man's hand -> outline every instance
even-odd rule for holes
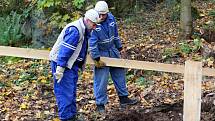
[[[95,59],[94,63],[95,61],[95,65],[97,68],[101,68],[105,66],[106,66],[105,62],[104,62],[100,60],[96,61]]]
[[[57,65],[56,72],[57,73],[54,73],[55,78],[59,81],[56,82],[59,83],[63,77],[63,75],[65,68],[58,66]]]

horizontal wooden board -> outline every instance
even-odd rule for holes
[[[101,59],[105,62],[107,66],[118,67],[135,69],[139,69],[150,70],[167,72],[180,73],[184,73],[184,65],[169,64],[150,62],[133,60],[121,59],[112,58],[102,57]],[[41,50],[26,48],[18,48],[14,47],[0,46],[0,56],[10,56],[27,58],[40,59],[44,59],[48,60],[49,51],[47,50]],[[203,68],[203,75],[210,76],[215,76],[215,69],[207,68]],[[87,64],[94,64],[93,60],[88,55],[87,58]]]

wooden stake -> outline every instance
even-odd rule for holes
[[[185,63],[185,67],[184,84],[184,98],[183,117],[183,121],[200,121],[201,107],[201,90],[202,72],[202,63],[200,62],[186,61]]]

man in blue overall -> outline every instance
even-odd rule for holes
[[[95,63],[94,74],[94,94],[96,99],[97,111],[101,113],[105,112],[105,105],[108,102],[107,89],[109,74],[109,72],[111,76],[115,86],[117,93],[119,97],[120,105],[123,106],[128,105],[132,105],[137,103],[137,100],[133,100],[128,98],[128,91],[126,87],[125,70],[126,69],[115,67],[107,67],[104,62],[100,60],[100,56],[101,57],[120,58],[120,52],[122,49],[122,45],[119,37],[115,18],[114,17],[109,11],[107,3],[104,1],[99,1],[95,6],[95,10],[99,12],[100,18],[100,25],[99,23],[94,31],[93,29],[91,36],[89,40],[89,46],[90,54]]]
[[[84,18],[80,18],[80,19],[66,25],[59,35],[57,40],[52,49],[49,56],[50,56],[52,73],[54,78],[54,92],[55,94],[58,107],[59,118],[63,121],[69,121],[76,120],[76,116],[77,112],[76,107],[76,92],[78,76],[78,72],[79,68],[83,68],[86,59],[88,40],[90,33],[91,30],[96,28],[96,24],[99,20],[99,16],[98,12],[93,9],[89,9],[91,10],[86,11]]]

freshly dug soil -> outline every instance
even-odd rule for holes
[[[181,101],[174,104],[164,104],[159,106],[153,107],[149,109],[129,110],[119,111],[112,114],[109,114],[106,118],[107,121],[183,121],[183,101]],[[215,93],[212,93],[208,94],[203,94],[206,96],[202,98],[201,112],[201,121],[215,121],[215,104],[214,106]]]

